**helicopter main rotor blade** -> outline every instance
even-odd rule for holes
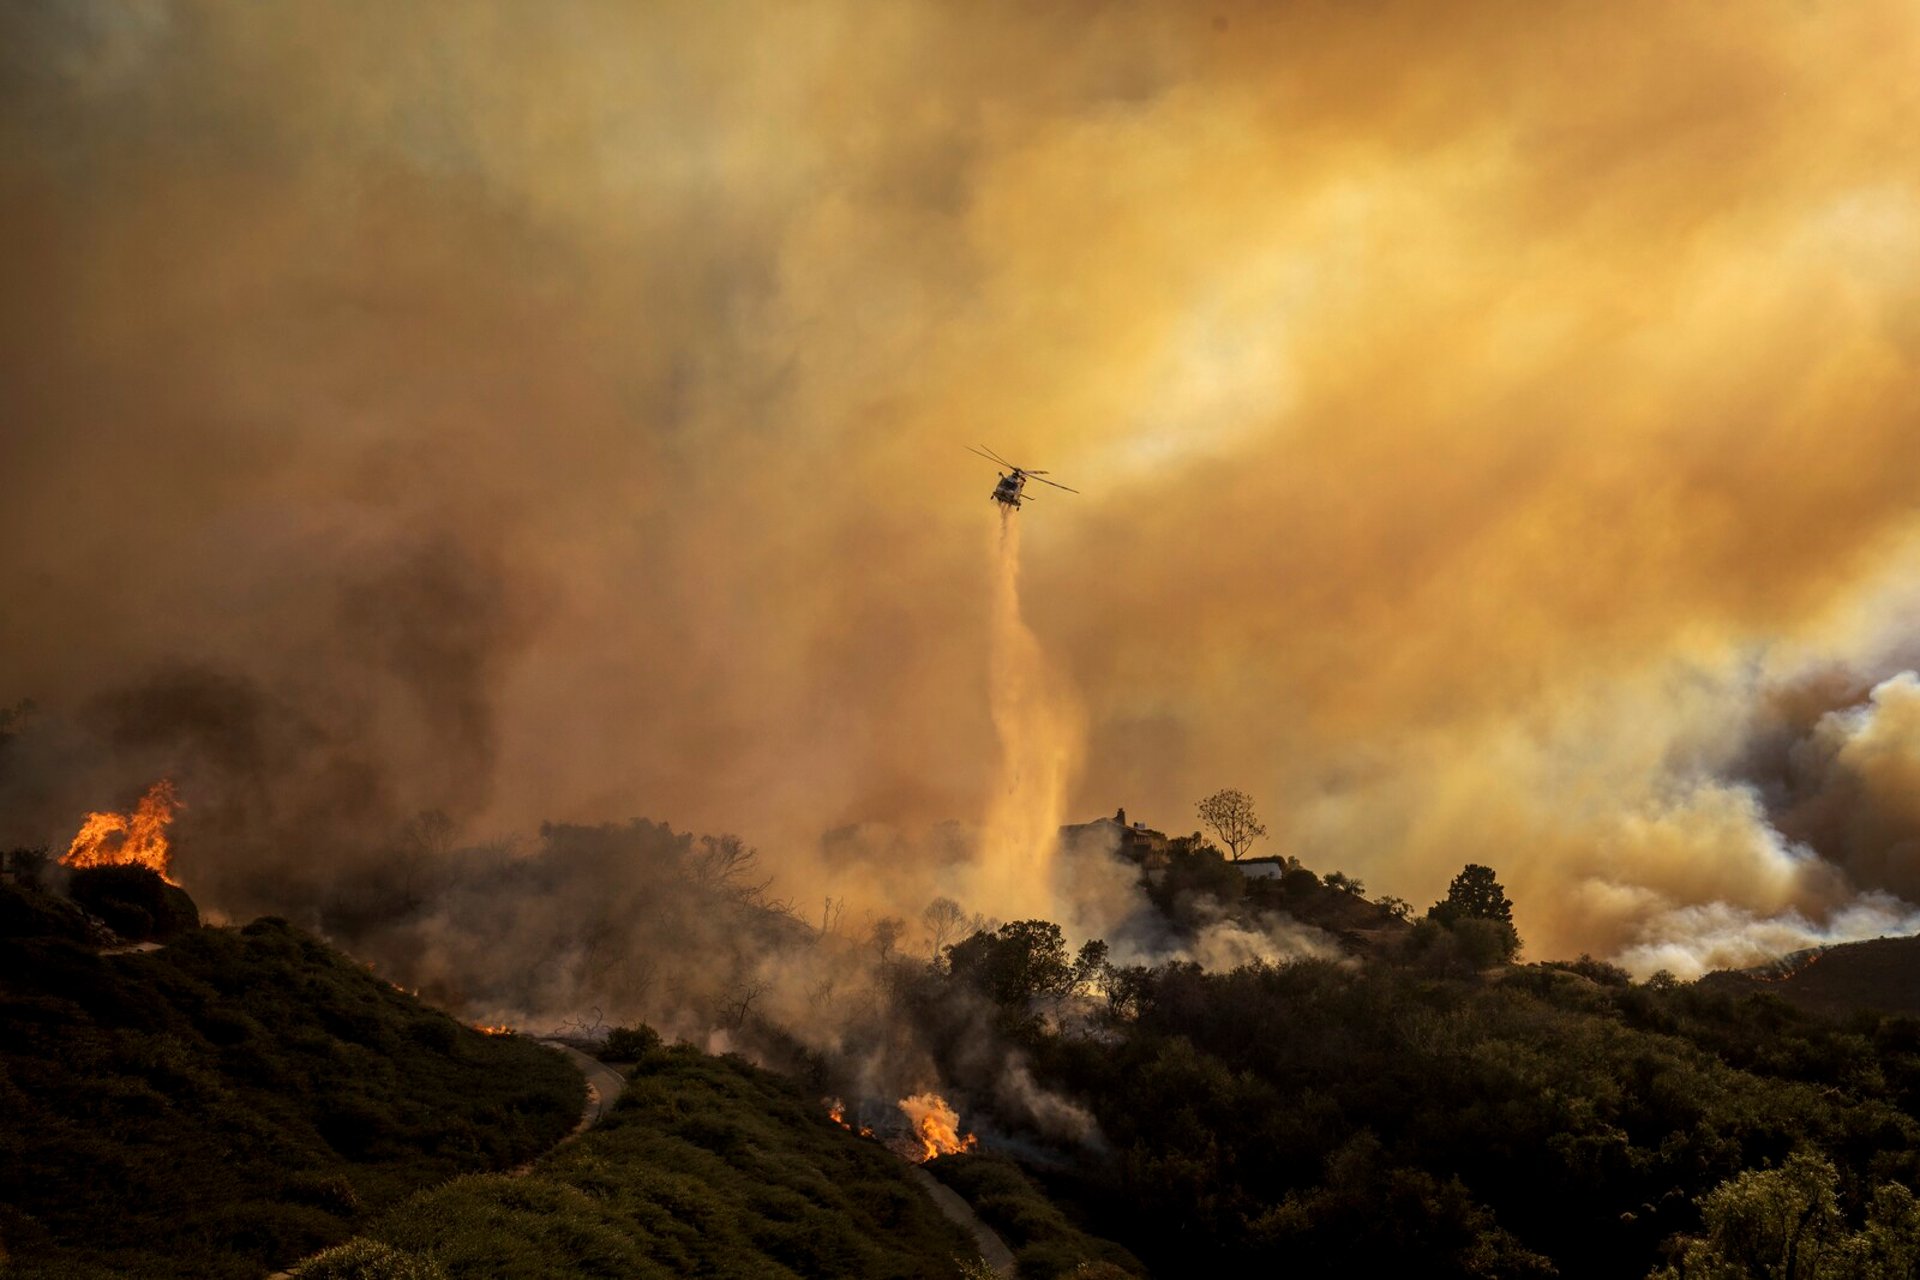
[[[995,462],[999,465],[1015,469],[1008,463],[987,451],[969,446],[968,451],[972,452],[979,456]]]
[[[1028,471],[1027,475],[1033,478],[1040,479],[1040,483],[1045,483],[1072,493],[1079,493],[1080,491],[1072,488],[1063,484],[1042,478],[1038,473]]]
[[[1000,464],[1014,470],[1021,470],[1018,466],[1005,459],[993,451],[982,446],[980,451]]]

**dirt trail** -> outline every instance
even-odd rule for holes
[[[566,1054],[587,1081],[587,1099],[581,1119],[569,1137],[576,1136],[598,1122],[611,1109],[625,1089],[627,1081],[624,1075],[585,1053],[557,1040],[543,1040],[539,1042]]]
[[[1012,1252],[998,1235],[982,1221],[961,1196],[918,1166],[909,1168],[910,1175],[932,1199],[941,1212],[952,1221],[968,1230],[973,1236],[985,1261],[1002,1280],[1016,1280],[1017,1270]]]
[[[1017,1270],[1012,1252],[998,1235],[982,1221],[962,1197],[918,1166],[909,1166],[908,1174],[933,1201],[942,1214],[971,1233],[984,1260],[1000,1280],[1017,1280]],[[510,1171],[515,1176],[525,1175],[546,1155],[588,1130],[609,1112],[627,1086],[626,1076],[563,1042],[544,1039],[540,1042],[565,1054],[581,1072],[587,1083],[587,1096],[580,1120],[571,1133],[541,1156]],[[284,1271],[272,1273],[266,1280],[285,1280],[289,1273]]]
[[[510,1176],[524,1176],[552,1151],[577,1137],[598,1122],[613,1106],[626,1087],[626,1077],[586,1054],[559,1041],[541,1040],[540,1042],[565,1054],[586,1079],[587,1094],[581,1117],[573,1130],[546,1152],[508,1171]],[[290,1271],[271,1272],[264,1280],[290,1280]]]

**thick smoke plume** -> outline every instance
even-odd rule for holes
[[[1913,406],[1920,391],[1920,188],[1908,158],[1920,125],[1920,16],[1894,1],[1830,8],[1764,0],[1739,14],[1642,1],[1585,8],[936,4],[339,4],[286,11],[224,0],[83,0],[0,11],[0,217],[13,269],[0,308],[0,703],[37,702],[0,773],[0,843],[62,844],[89,810],[124,809],[162,775],[180,788],[177,873],[213,909],[373,920],[442,845],[530,857],[541,822],[735,833],[765,854],[770,897],[913,921],[987,832],[1011,833],[1005,869],[1042,854],[1037,810],[988,819],[1006,792],[995,665],[1010,559],[982,560],[976,528],[992,478],[961,447],[977,440],[1070,478],[1082,494],[1023,512],[1022,620],[1080,711],[1024,745],[1072,818],[1127,809],[1177,831],[1197,798],[1230,781],[1257,796],[1277,850],[1423,903],[1469,860],[1498,868],[1533,956],[1589,952],[1678,967],[1905,920],[1915,896],[1909,686],[1915,659]],[[1008,902],[1070,899],[1006,874]]]

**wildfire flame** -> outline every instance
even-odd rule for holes
[[[913,1125],[917,1137],[924,1151],[922,1163],[943,1155],[967,1152],[977,1149],[978,1139],[971,1133],[960,1135],[958,1114],[937,1094],[921,1093],[902,1099],[897,1105]]]
[[[515,1035],[517,1030],[506,1024],[494,1025],[475,1023],[472,1028],[488,1036],[496,1036]]]
[[[180,806],[171,780],[162,779],[151,786],[131,813],[90,812],[60,863],[77,868],[113,865],[138,865],[150,868],[170,884],[177,884],[168,873],[171,854],[166,831]]]
[[[857,1128],[845,1119],[845,1103],[837,1097],[821,1099],[828,1111],[829,1117],[834,1123],[851,1132],[857,1132],[859,1136],[870,1138],[874,1136],[872,1128],[862,1125]]]

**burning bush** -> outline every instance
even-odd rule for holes
[[[195,903],[183,890],[166,882],[158,872],[146,866],[127,863],[85,867],[73,872],[67,889],[73,901],[106,923],[114,932],[131,941],[167,941],[198,928],[201,920]]]
[[[961,1134],[959,1116],[944,1099],[932,1093],[921,1093],[903,1099],[896,1105],[912,1126],[917,1149],[908,1149],[909,1157],[920,1162],[930,1161],[940,1156],[974,1151],[979,1143],[973,1133]]]
[[[163,779],[153,784],[130,813],[90,812],[61,861],[65,865],[77,868],[118,865],[136,865],[150,868],[170,883],[174,883],[170,877],[171,848],[166,832],[180,806],[171,780]]]

